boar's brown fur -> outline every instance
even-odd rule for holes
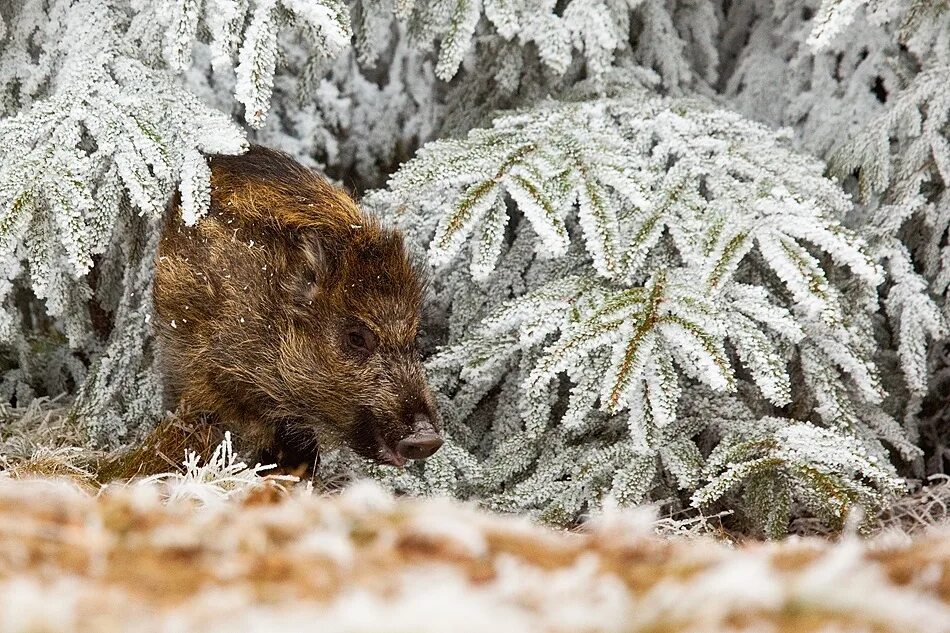
[[[284,154],[256,146],[244,155],[211,158],[211,206],[207,215],[190,228],[182,223],[177,198],[171,205],[159,247],[154,294],[159,340],[167,387],[183,416],[200,416],[233,431],[245,447],[288,465],[317,460],[319,448],[344,442],[366,457],[400,466],[407,458],[425,457],[439,447],[436,412],[415,347],[423,290],[420,274],[408,256],[401,235],[366,215],[344,192]]]

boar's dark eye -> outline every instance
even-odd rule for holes
[[[365,326],[360,325],[347,329],[345,336],[346,344],[353,349],[365,353],[371,353],[376,349],[377,341],[375,334],[370,329]]]

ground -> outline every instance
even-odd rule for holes
[[[230,474],[217,470],[111,485],[95,494],[67,479],[0,479],[0,631],[272,631],[317,630],[362,632],[589,631],[950,631],[950,530],[935,528],[915,537],[881,535],[868,541],[853,534],[834,541],[818,537],[737,544],[710,536],[658,535],[651,513],[640,511],[609,512],[577,532],[555,531],[518,518],[493,515],[446,499],[396,500],[372,483],[361,483],[333,496],[240,472]]]
[[[781,542],[734,541],[707,524],[658,521],[650,509],[608,510],[574,531],[554,530],[517,517],[496,515],[447,499],[396,499],[372,483],[360,482],[336,495],[244,466],[225,441],[204,458],[192,453],[182,469],[100,485],[67,448],[30,445],[27,437],[69,436],[60,417],[35,414],[26,434],[22,416],[4,438],[5,451],[32,450],[30,458],[7,462],[0,476],[0,631],[279,631],[318,630],[352,632],[577,632],[772,631],[950,631],[950,526],[941,526],[950,484],[939,482],[872,521],[873,535],[791,537]]]

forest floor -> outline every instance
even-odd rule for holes
[[[88,468],[90,451],[70,448],[69,424],[53,410],[37,408],[33,413],[0,409],[0,452],[5,456],[0,475],[0,631],[261,631],[430,632],[741,631],[950,631],[950,523],[944,523],[950,484],[940,480],[871,521],[873,535],[795,536],[780,542],[738,541],[716,532],[715,523],[658,521],[648,509],[606,512],[573,531],[557,531],[518,517],[495,515],[449,499],[396,499],[370,482],[357,483],[338,494],[322,494],[307,486],[245,468],[224,447],[181,470],[100,485]]]

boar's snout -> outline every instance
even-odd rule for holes
[[[416,460],[428,458],[442,446],[443,440],[435,428],[430,417],[425,414],[419,413],[413,416],[412,433],[398,442],[396,449],[397,454],[403,458]]]

